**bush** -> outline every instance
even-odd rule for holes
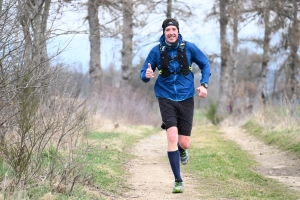
[[[217,104],[211,101],[209,106],[206,112],[206,116],[208,120],[209,120],[215,125],[219,124],[220,120],[220,118],[216,115],[217,111]]]

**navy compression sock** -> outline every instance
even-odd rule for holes
[[[168,156],[171,167],[175,178],[176,183],[177,182],[182,182],[182,179],[180,173],[180,165],[179,152],[177,149],[176,151],[168,152]]]
[[[178,142],[178,146],[177,144],[178,148],[178,150],[181,152],[185,151],[184,150],[179,144]]]

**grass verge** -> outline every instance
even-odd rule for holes
[[[66,192],[70,188],[63,188],[60,192],[51,185],[46,182],[28,183],[32,187],[28,187],[23,191],[16,191],[10,194],[10,197],[5,199],[24,199],[57,200],[69,200],[106,199],[110,199],[122,193],[126,189],[126,179],[127,175],[124,163],[133,157],[130,153],[129,150],[136,142],[145,137],[157,132],[159,129],[148,126],[138,126],[134,127],[118,128],[111,131],[95,131],[88,134],[89,150],[86,157],[77,164],[84,165],[81,172],[72,171],[70,173],[80,174],[81,180],[87,180],[78,182],[74,185],[74,189],[71,195]],[[12,172],[0,158],[0,179],[3,185],[5,182],[5,177]],[[46,163],[50,162],[51,158],[51,148],[49,152],[45,152]],[[86,155],[86,152],[77,152],[77,158],[75,155],[74,159],[81,159],[82,155]],[[60,156],[64,157],[65,156],[69,156],[63,152],[60,152]],[[60,163],[58,167],[62,169],[65,163]],[[4,195],[0,194],[0,199],[4,198]]]
[[[88,137],[92,144],[94,148],[89,152],[87,160],[86,173],[93,173],[93,183],[90,188],[86,188],[87,193],[91,194],[95,194],[97,198],[102,198],[104,199],[109,196],[118,196],[127,189],[126,184],[126,170],[124,167],[124,163],[133,158],[133,157],[128,151],[133,145],[141,139],[152,134],[157,132],[159,130],[156,128],[145,126],[140,126],[138,127],[132,127],[122,131],[117,130],[112,132],[94,132],[90,133]],[[102,192],[93,192],[93,188],[98,188],[96,189]]]
[[[253,135],[267,144],[277,146],[282,150],[285,151],[290,151],[294,153],[299,157],[300,157],[300,140],[299,131],[300,131],[299,127],[285,128],[277,128],[273,127],[266,128],[262,126],[258,123],[253,120],[249,120],[242,128],[243,128],[249,133]]]
[[[202,195],[200,199],[220,199],[224,198],[235,199],[270,199],[274,200],[291,199],[300,199],[300,193],[289,189],[288,187],[271,179],[265,177],[251,170],[257,163],[254,161],[252,156],[241,150],[237,144],[231,141],[225,140],[223,138],[217,127],[209,126],[196,126],[193,131],[193,144],[190,149],[191,161],[187,166],[182,167],[183,171],[193,175],[197,179],[201,181],[198,189]]]

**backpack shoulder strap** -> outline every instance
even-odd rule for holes
[[[189,65],[188,60],[186,54],[186,41],[182,41],[182,43],[180,43],[178,50],[178,61],[180,65],[181,70],[181,74],[186,75],[188,75],[192,69]]]
[[[163,76],[161,77],[166,77],[170,75],[169,64],[169,57],[168,53],[166,49],[166,46],[160,44],[160,61],[161,69],[159,70],[159,74]]]
[[[180,44],[179,47],[179,49],[183,51],[185,54],[186,45],[186,41],[183,40]]]

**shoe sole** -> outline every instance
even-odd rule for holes
[[[183,190],[181,189],[175,189],[174,188],[173,193],[183,193]]]

